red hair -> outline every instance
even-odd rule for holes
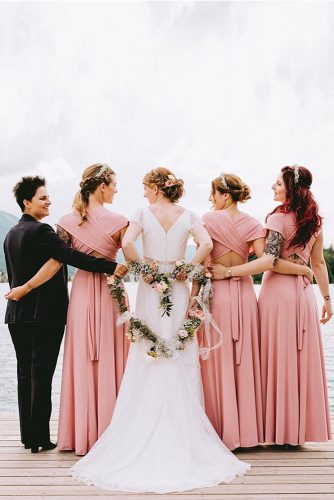
[[[286,201],[274,209],[267,217],[275,212],[288,213],[293,212],[297,223],[297,230],[288,247],[297,246],[304,248],[310,240],[314,234],[320,231],[322,224],[322,219],[319,213],[319,208],[317,203],[314,198],[310,189],[312,182],[312,173],[306,168],[298,165],[298,175],[295,176],[295,167],[285,166],[281,170],[286,192]]]

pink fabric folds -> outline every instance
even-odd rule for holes
[[[112,236],[118,231],[127,225],[128,221],[124,216],[113,213],[102,206],[92,210],[87,210],[87,222],[79,225],[81,220],[78,214],[74,212],[68,214],[62,217],[57,224],[70,234],[74,239],[79,240],[77,244],[80,248],[80,241],[86,248],[86,253],[90,253],[94,250],[100,253],[111,260],[115,260],[118,248]]]
[[[209,259],[214,260],[228,252],[233,251],[238,254],[246,261],[249,254],[249,247],[248,243],[265,236],[265,231],[262,225],[254,218],[244,213],[240,213],[238,217],[234,220],[227,212],[221,211],[213,211],[203,215],[203,220],[208,231],[214,243],[214,246]]]
[[[235,304],[231,308],[231,323],[232,337],[235,344],[235,361],[237,365],[240,365],[242,352],[243,342],[243,317],[242,313],[243,307],[242,282],[240,278],[232,278],[230,281],[230,290],[231,304]]]
[[[262,378],[262,387],[264,407],[265,431],[265,441],[269,443],[300,445],[307,441],[325,441],[331,438],[328,397],[322,342],[318,311],[313,287],[307,284],[301,276],[285,275],[267,271],[264,275],[259,299]],[[295,222],[293,214],[276,213],[268,218],[267,228],[280,232],[284,239],[281,256],[285,257],[295,253],[308,262],[315,238],[303,249],[294,247],[290,249],[288,245],[296,230]]]
[[[63,450],[75,450],[78,455],[85,455],[109,424],[123,375],[129,346],[125,336],[126,325],[117,326],[118,308],[116,302],[110,295],[104,274],[77,270],[73,280],[70,298],[65,339],[60,409],[58,437],[58,449]],[[70,234],[72,247],[88,254],[95,250],[112,260],[116,259],[117,245],[111,235],[127,225],[127,219],[104,208],[104,206],[88,212],[88,221],[79,226],[80,218],[75,214],[69,214],[61,218],[58,224]]]
[[[127,219],[121,215],[112,213],[102,206],[94,210],[87,211],[87,222],[79,225],[81,220],[78,214],[74,213],[70,213],[62,217],[59,221],[57,225],[63,228],[67,233],[71,235],[72,246],[80,251],[88,254],[95,250],[111,260],[115,261],[118,249],[115,240],[111,236],[127,225]],[[100,284],[101,276],[97,273],[87,273],[86,279],[87,292],[90,300],[87,304],[87,332],[90,360],[99,360],[101,331],[101,320],[100,316],[101,304]]]
[[[263,424],[259,348],[259,331],[257,301],[252,280],[248,275],[244,277],[218,281],[213,281],[213,299],[211,305],[211,313],[223,335],[223,347],[211,352],[208,360],[201,362],[205,404],[206,411],[215,429],[229,449],[254,446],[263,441]],[[264,229],[257,220],[242,212],[234,221],[226,211],[217,211],[204,214],[203,221],[215,245],[209,258],[213,260],[231,251],[238,253],[246,263],[251,242],[264,236]],[[211,328],[211,337],[215,338],[215,331]]]

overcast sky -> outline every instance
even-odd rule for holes
[[[12,199],[11,188],[23,174],[45,174],[53,203],[50,224],[69,210],[83,169],[93,162],[108,162],[118,174],[119,193],[112,209],[127,215],[143,203],[141,180],[146,171],[157,166],[167,166],[185,180],[187,195],[181,203],[201,214],[209,209],[208,197],[211,179],[223,171],[236,173],[252,187],[253,199],[241,208],[262,220],[274,205],[270,188],[282,166],[296,163],[307,166],[314,174],[313,190],[325,219],[325,243],[334,243],[333,175],[334,151],[334,3],[318,2],[133,2],[86,2],[0,3],[0,169],[1,173],[0,209],[19,215],[18,207]]]

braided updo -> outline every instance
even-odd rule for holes
[[[97,163],[90,166],[85,169],[82,175],[82,180],[80,183],[80,189],[75,196],[72,207],[79,213],[81,220],[80,225],[87,220],[87,208],[89,201],[89,196],[95,192],[99,185],[103,183],[109,185],[112,180],[112,175],[115,175],[115,172],[106,164]]]
[[[245,202],[251,198],[251,193],[250,189],[247,184],[242,181],[237,175],[224,173],[222,179],[222,176],[215,178],[211,183],[212,192],[213,194],[217,191],[221,194],[228,193],[231,195],[233,202]]]
[[[184,194],[184,183],[182,179],[178,179],[169,169],[163,167],[159,167],[149,171],[143,178],[143,184],[150,187],[157,186],[164,196],[173,203],[177,203]]]

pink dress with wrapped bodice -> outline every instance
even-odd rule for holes
[[[222,348],[212,351],[208,360],[201,362],[206,411],[217,432],[230,449],[255,446],[263,440],[263,425],[259,349],[259,331],[257,303],[252,278],[248,276],[226,280],[213,281],[213,299],[211,305],[211,312],[223,335],[223,343]],[[244,213],[240,213],[234,221],[227,211],[214,211],[204,215],[203,220],[214,244],[210,259],[214,260],[232,250],[242,257],[243,261],[247,263],[251,242],[264,236],[264,229],[256,219]],[[215,331],[212,327],[211,336],[215,338]]]
[[[86,454],[106,428],[110,422],[125,367],[128,349],[128,343],[124,334],[124,325],[117,326],[118,307],[116,302],[110,295],[106,281],[106,277],[102,274],[77,270],[73,279],[68,312],[65,340],[58,436],[58,449],[63,450],[74,450],[79,455]],[[115,261],[118,248],[112,235],[128,224],[127,219],[121,215],[112,213],[102,206],[96,209],[88,211],[86,222],[79,226],[80,218],[77,214],[71,213],[61,218],[58,225],[70,235],[71,246],[75,249],[88,254],[95,250],[107,258]]]
[[[318,310],[313,288],[302,276],[279,274],[268,270],[264,275],[259,300],[262,379],[265,431],[265,441],[270,443],[299,445],[307,441],[324,441],[331,439],[331,435],[326,378]],[[286,258],[295,254],[308,263],[316,236],[312,237],[304,249],[297,246],[288,248],[296,229],[294,214],[274,213],[269,217],[266,225],[267,229],[279,232],[285,238],[280,257]]]

